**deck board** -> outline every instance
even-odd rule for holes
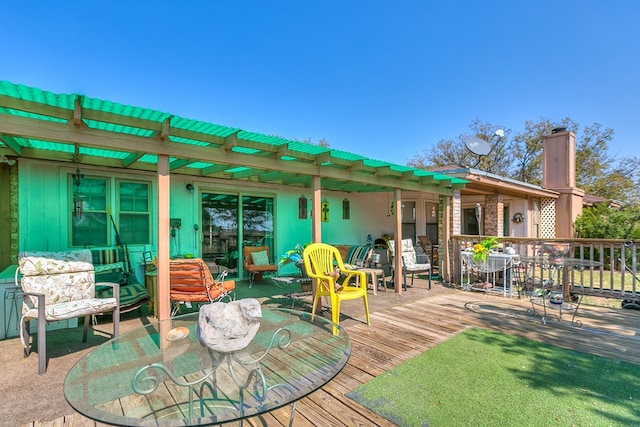
[[[452,290],[450,292],[387,308],[371,315],[371,327],[356,321],[344,326],[352,341],[352,354],[346,367],[327,385],[298,402],[295,419],[296,426],[327,425],[359,426],[364,425],[392,426],[393,424],[346,397],[346,393],[391,368],[435,346],[469,327],[482,327],[580,351],[640,364],[640,313],[593,306],[582,306],[575,317],[583,322],[583,327],[572,326],[569,312],[559,321],[552,317],[545,326],[540,322],[540,313],[533,315],[526,311],[532,307],[526,300],[505,298],[481,293]],[[268,414],[250,419],[245,425],[258,426],[287,425],[291,406],[286,406]],[[70,427],[97,426],[94,422],[75,414],[50,422],[34,422],[33,427],[55,426]]]

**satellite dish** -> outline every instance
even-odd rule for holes
[[[486,156],[492,151],[493,147],[488,141],[477,136],[466,138],[465,145],[468,150],[478,156],[478,160],[473,167],[475,168],[480,163],[482,156]],[[491,137],[497,137],[499,141],[504,137],[505,133],[503,129],[498,129]]]
[[[465,140],[465,144],[466,148],[473,153],[477,155],[482,156],[488,155],[491,151],[492,147],[490,143],[478,137],[471,137]]]

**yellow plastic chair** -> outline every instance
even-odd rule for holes
[[[313,319],[319,299],[324,296],[329,297],[331,305],[332,320],[335,324],[339,324],[341,301],[362,298],[364,303],[366,323],[370,325],[370,320],[367,296],[366,275],[364,271],[348,270],[344,264],[338,249],[330,245],[322,243],[312,243],[303,250],[303,259],[306,272],[309,277],[317,280],[317,286],[314,293],[312,312]],[[334,273],[336,266],[340,271],[340,276],[346,275],[342,284],[337,286],[337,281]],[[334,328],[333,333],[337,335],[338,329]]]

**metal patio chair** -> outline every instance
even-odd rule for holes
[[[97,285],[112,287],[115,297],[97,298],[94,267],[92,263],[92,255],[90,249],[62,252],[24,252],[19,255],[19,267],[16,271],[16,283],[18,283],[18,272],[21,276],[20,283],[24,295],[20,331],[25,357],[30,354],[30,320],[37,320],[39,375],[45,374],[47,366],[46,345],[46,323],[80,317],[84,317],[83,342],[86,342],[92,314],[113,313],[113,338],[119,335],[120,306],[119,301],[119,284],[102,282]]]
[[[406,289],[406,274],[411,272],[411,286],[413,286],[414,276],[415,274],[426,273],[428,276],[428,289],[431,289],[431,274],[432,268],[430,262],[424,263],[418,263],[415,248],[414,248],[412,239],[403,239],[401,242],[400,255],[402,259],[403,288]],[[388,241],[389,247],[389,263],[393,274],[395,274],[395,263],[394,259],[396,253],[395,248],[395,241],[392,239]],[[427,262],[429,258],[427,254]]]
[[[244,246],[242,251],[243,255],[243,266],[249,275],[249,287],[251,287],[256,279],[261,280],[265,272],[278,272],[278,265],[270,263],[270,254],[268,246]]]
[[[208,303],[226,300],[231,301],[235,299],[235,280],[224,280],[227,274],[226,270],[222,271],[214,280],[206,263],[201,258],[192,258],[190,259],[182,259],[170,260],[170,286],[171,316],[175,316],[180,310],[182,304],[186,305]]]

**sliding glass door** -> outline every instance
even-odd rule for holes
[[[207,262],[211,262],[229,271],[230,275],[237,276],[242,266],[242,246],[267,246],[271,255],[271,262],[274,263],[274,223],[273,219],[274,203],[273,197],[234,194],[208,193],[204,192],[201,200],[202,210],[202,229],[203,233],[202,248],[202,256]]]

